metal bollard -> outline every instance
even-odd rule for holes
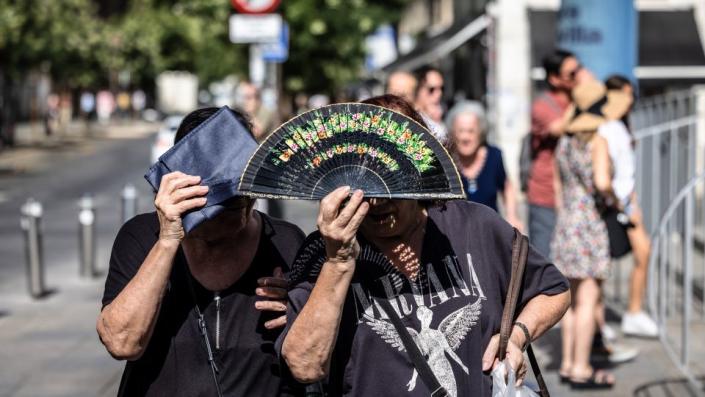
[[[95,239],[95,217],[94,204],[92,196],[85,194],[79,202],[79,245],[80,267],[80,275],[83,277],[91,277],[95,276],[95,248],[96,244]]]
[[[137,214],[137,190],[134,185],[128,183],[124,187],[121,194],[121,219],[123,224],[133,217]]]
[[[44,283],[44,270],[41,227],[41,220],[43,209],[41,203],[30,197],[21,208],[21,227],[23,231],[25,243],[26,261],[29,294],[36,299],[46,295]]]

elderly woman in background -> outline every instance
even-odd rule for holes
[[[517,200],[515,191],[505,172],[501,150],[495,146],[489,145],[486,141],[486,132],[487,124],[483,105],[475,101],[463,101],[456,104],[449,112],[445,121],[450,133],[450,139],[451,153],[459,170],[464,187],[469,200],[483,204],[497,211],[497,193],[501,193],[507,221],[519,230],[523,230],[523,226],[517,214]]]

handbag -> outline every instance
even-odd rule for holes
[[[614,207],[608,207],[601,212],[601,217],[605,223],[609,240],[610,252],[611,258],[620,258],[630,252],[632,249],[627,233],[627,229],[634,226],[629,221],[627,215],[620,211]]]
[[[523,282],[525,269],[528,256],[528,250],[529,246],[527,237],[523,235],[516,229],[514,229],[515,236],[513,241],[512,254],[511,277],[505,302],[500,327],[499,358],[501,362],[506,358],[507,348],[512,329],[514,325],[515,311]],[[526,351],[530,362],[531,367],[539,387],[538,393],[542,397],[550,397],[548,389],[542,376],[541,371],[529,340],[527,342],[527,347]]]
[[[594,197],[595,207],[606,227],[608,238],[610,253],[611,258],[618,259],[630,252],[632,248],[628,238],[627,229],[634,226],[629,220],[628,216],[615,206],[616,198],[609,199],[596,192],[593,196]],[[581,180],[587,190],[588,186]]]

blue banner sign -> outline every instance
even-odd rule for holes
[[[637,65],[638,59],[638,14],[634,6],[633,0],[562,0],[557,22],[557,39],[558,47],[574,52],[582,64],[591,70],[599,79],[603,80],[613,74],[621,74],[635,82],[634,69]]]

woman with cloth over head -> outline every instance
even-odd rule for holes
[[[286,281],[281,273],[287,271],[304,236],[296,225],[266,216],[254,209],[254,200],[229,190],[226,198],[209,194],[226,185],[212,181],[231,181],[243,172],[237,166],[246,162],[256,147],[251,125],[243,113],[223,107],[199,109],[186,116],[176,133],[176,145],[169,153],[177,153],[183,161],[170,162],[170,171],[157,180],[156,211],[138,215],[125,223],[115,237],[97,328],[101,342],[114,358],[126,361],[118,396],[296,396],[305,394],[303,388],[287,379],[282,372],[273,346],[285,322]],[[164,163],[161,159],[147,175]],[[207,219],[199,217],[209,211]]]
[[[325,379],[329,395],[362,396],[427,396],[431,393],[413,365],[383,307],[394,310],[426,356],[432,372],[450,396],[490,396],[492,387],[490,372],[497,364],[498,333],[504,301],[511,273],[510,265],[514,230],[494,211],[484,206],[461,200],[438,205],[416,200],[365,199],[362,191],[352,191],[344,185],[321,200],[318,221],[319,231],[310,235],[300,250],[292,270],[287,327],[280,341],[282,355],[295,379],[308,383]],[[557,322],[566,310],[570,299],[567,281],[553,265],[531,249],[528,260],[523,288],[508,349],[508,359],[520,382],[527,371],[522,350],[530,340],[538,337]],[[385,107],[407,116],[424,126],[423,121],[410,105],[397,96],[387,95],[368,99],[365,103]]]
[[[587,81],[573,89],[574,109],[568,112],[570,119],[567,128],[567,134],[561,137],[556,148],[556,170],[554,174],[558,205],[557,223],[551,247],[552,259],[556,265],[570,281],[573,300],[572,305],[562,320],[562,362],[559,372],[562,381],[569,382],[573,388],[611,388],[614,384],[614,378],[611,374],[591,367],[589,360],[596,324],[595,315],[601,292],[601,284],[609,275],[611,262],[607,229],[600,213],[604,204],[616,202],[611,182],[610,163],[607,141],[596,132],[605,121],[621,118],[631,104],[631,99],[625,94],[607,91],[603,85],[596,81]]]

